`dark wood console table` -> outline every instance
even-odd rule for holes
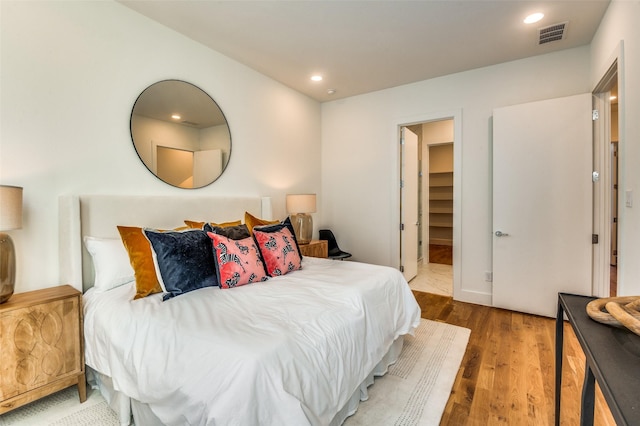
[[[595,297],[590,297],[559,293],[556,323],[555,413],[555,424],[560,425],[560,404],[563,351],[563,331],[564,315],[565,313],[586,356],[585,376],[582,394],[580,425],[592,425],[594,416],[595,383],[596,379],[617,425],[640,425],[640,337],[626,329],[605,325],[592,320],[586,313],[586,305]]]

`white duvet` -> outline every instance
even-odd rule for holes
[[[392,268],[359,263],[303,258],[303,269],[268,281],[230,289],[207,288],[191,292],[163,302],[160,294],[133,301],[133,283],[105,292],[90,290],[84,295],[86,364],[112,378],[115,389],[146,404],[163,423],[169,425],[327,425],[399,336],[413,332],[420,322],[420,309],[407,283],[399,272]]]

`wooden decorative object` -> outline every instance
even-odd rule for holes
[[[587,305],[587,314],[593,319],[604,324],[616,326],[625,327],[634,333],[640,336],[640,296],[627,296],[625,297],[617,297],[603,298],[594,300]]]
[[[78,385],[80,402],[86,401],[86,388],[83,343],[82,296],[80,292],[69,286],[58,286],[14,295],[10,300],[0,306],[0,414],[6,412],[47,395],[73,385]]]

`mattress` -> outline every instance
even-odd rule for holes
[[[114,389],[146,405],[163,424],[236,425],[274,424],[285,425],[328,425],[399,337],[413,332],[420,322],[420,309],[406,281],[397,269],[355,262],[344,262],[304,257],[302,269],[267,281],[230,289],[204,288],[163,302],[160,294],[133,301],[134,284],[130,283],[105,292],[90,290],[84,295],[85,325],[85,362],[92,368],[111,379]]]

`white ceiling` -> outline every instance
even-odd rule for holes
[[[118,0],[123,4],[140,13],[321,102],[369,92],[481,67],[589,44],[609,4],[608,0],[571,0],[555,1],[487,0],[341,1],[299,0],[295,1],[133,0]],[[565,39],[538,46],[538,28],[568,21]],[[527,26],[522,22],[525,16],[538,10],[545,13],[544,20]],[[310,75],[321,73],[325,79],[318,83],[310,82]],[[329,96],[328,89],[335,89],[335,94]]]

